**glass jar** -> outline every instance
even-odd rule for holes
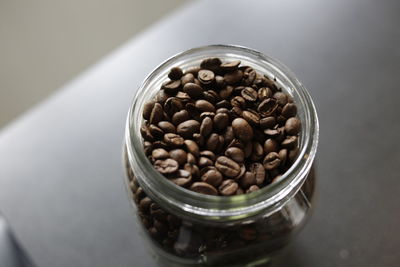
[[[210,266],[214,265],[239,266],[249,265],[254,266],[268,262],[283,248],[302,227],[310,215],[313,206],[315,177],[312,166],[317,147],[319,127],[315,107],[309,94],[289,69],[277,61],[254,50],[245,47],[222,45],[213,45],[188,50],[172,57],[161,64],[146,78],[138,90],[128,114],[124,150],[124,157],[127,176],[126,182],[138,222],[160,263],[168,265],[201,265]],[[292,96],[298,108],[298,116],[302,122],[302,128],[299,138],[299,152],[296,161],[278,181],[250,194],[227,196],[213,196],[196,193],[175,185],[156,171],[146,157],[140,132],[140,128],[143,123],[142,111],[145,103],[155,96],[163,82],[165,82],[170,68],[178,65],[183,69],[199,65],[201,60],[208,57],[219,57],[223,61],[239,60],[245,65],[251,66],[258,72],[274,78],[276,82],[284,91]]]

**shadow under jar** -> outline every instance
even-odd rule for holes
[[[318,142],[318,121],[315,107],[309,94],[288,68],[271,58],[249,48],[223,45],[213,45],[188,50],[169,59],[160,65],[146,78],[136,94],[128,114],[124,150],[124,157],[127,176],[126,182],[138,221],[146,238],[150,243],[162,265],[193,265],[208,266],[223,265],[236,266],[266,264],[283,248],[302,227],[312,212],[315,178],[313,164]],[[184,70],[199,65],[202,60],[209,57],[217,57],[224,61],[240,60],[242,64],[250,66],[259,73],[275,78],[277,84],[286,93],[292,96],[298,108],[297,116],[302,121],[299,139],[299,154],[292,166],[285,172],[279,180],[257,191],[248,194],[229,196],[213,196],[197,193],[175,185],[156,171],[145,155],[140,129],[144,121],[142,114],[144,105],[155,96],[161,86],[167,79],[168,72],[172,67],[179,66]]]

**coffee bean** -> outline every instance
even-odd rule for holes
[[[264,130],[264,133],[269,137],[276,137],[280,134],[280,130],[277,128],[273,128],[275,129],[268,129]]]
[[[153,142],[154,141],[154,137],[152,136],[150,132],[149,127],[145,126],[147,125],[142,125],[140,129],[140,132],[143,138],[147,141]]]
[[[246,171],[246,166],[243,164],[240,165],[240,170],[239,174],[235,177],[233,178],[237,181],[239,180],[245,175]]]
[[[226,156],[232,159],[238,163],[243,163],[244,161],[244,153],[242,149],[235,147],[229,147],[225,152],[225,156]]]
[[[225,131],[223,136],[224,136],[225,141],[226,143],[230,143],[234,138],[233,128],[230,126],[228,126]]]
[[[235,181],[231,179],[226,179],[228,180],[224,180],[221,185],[220,185],[218,189],[219,189],[220,194],[224,196],[229,196],[235,194],[238,189],[239,186],[238,185]]]
[[[191,103],[187,103],[185,106],[185,107],[188,112],[190,117],[195,120],[199,121],[200,119],[200,112],[195,106],[195,104]]]
[[[178,99],[174,97],[171,97],[167,99],[164,104],[164,110],[167,114],[172,116],[174,114],[177,112],[178,112],[183,109],[183,105],[181,101]]]
[[[221,90],[220,89],[219,95],[221,99],[227,99],[231,96],[233,91],[233,87],[228,85],[229,86],[227,86]]]
[[[149,120],[151,115],[151,113],[155,104],[155,101],[151,100],[150,101],[144,104],[143,111],[143,118],[147,120]]]
[[[259,185],[263,184],[263,181],[264,183],[266,177],[266,173],[264,168],[262,164],[257,162],[256,163],[252,163],[250,166],[250,170],[255,176],[256,184]]]
[[[296,159],[300,151],[299,148],[294,148],[294,149],[289,151],[288,159],[290,163],[293,163]]]
[[[228,177],[233,178],[237,176],[240,172],[240,165],[231,159],[225,156],[219,156],[216,161],[215,166],[222,174]]]
[[[281,167],[285,165],[286,164],[287,156],[288,158],[288,153],[287,149],[281,149],[278,153],[281,163],[280,165]]]
[[[203,91],[202,87],[194,83],[190,82],[187,82],[183,87],[183,91],[189,95],[191,97],[195,99],[199,98],[203,95]]]
[[[295,117],[292,117],[288,119],[285,124],[285,130],[288,135],[295,135],[299,133],[301,128],[301,123],[299,119]]]
[[[222,76],[216,75],[215,78],[215,84],[219,89],[225,86],[225,82],[223,77]]]
[[[164,135],[164,142],[168,145],[173,147],[182,146],[184,143],[184,139],[180,136],[176,134],[170,133],[168,133]]]
[[[235,97],[231,99],[231,103],[232,107],[238,107],[244,109],[246,106],[246,101],[243,97],[239,96],[235,96]]]
[[[205,100],[213,104],[214,104],[220,100],[220,98],[218,94],[218,93],[213,90],[208,90],[204,92],[203,91],[203,96],[204,100]]]
[[[282,177],[282,175],[278,175],[273,178],[271,183],[276,183],[280,181]]]
[[[253,161],[258,161],[263,157],[264,153],[263,147],[260,143],[256,142],[252,142],[252,151],[251,158],[249,158]]]
[[[200,70],[198,73],[198,78],[201,83],[206,85],[211,83],[212,82],[213,82],[215,75],[211,70]]]
[[[257,109],[261,114],[261,115],[265,117],[269,116],[274,113],[274,112],[278,106],[277,100],[273,98],[269,98],[264,100],[259,104],[259,105]]]
[[[175,126],[171,123],[167,121],[162,121],[158,123],[158,127],[165,133],[175,133],[176,131]]]
[[[190,73],[195,76],[197,76],[197,74],[200,69],[200,67],[198,66],[192,66],[194,67],[189,67],[185,72],[185,74]]]
[[[207,150],[214,151],[216,151],[217,147],[221,144],[219,144],[220,142],[219,135],[215,133],[212,133],[208,139],[206,143],[206,146]]]
[[[260,121],[260,117],[256,111],[252,110],[244,110],[241,115],[245,120],[251,124],[256,126],[258,125]]]
[[[159,103],[155,103],[152,110],[150,117],[150,123],[152,124],[156,124],[162,120],[164,115],[163,113],[163,109],[161,105]]]
[[[152,124],[148,127],[150,133],[153,137],[157,139],[161,139],[163,137],[164,133],[160,128]]]
[[[186,110],[182,110],[180,111],[175,113],[172,117],[172,122],[175,126],[185,121],[189,120],[189,115],[187,111]]]
[[[183,89],[185,92],[184,87],[187,83],[193,83],[195,78],[194,79],[194,75],[191,73],[187,73],[182,77],[181,78],[181,84],[183,87]],[[196,75],[197,77],[197,74]]]
[[[193,135],[193,139],[199,147],[203,147],[205,143],[205,139],[204,138],[201,134],[196,133],[194,134]]]
[[[192,154],[196,157],[199,157],[200,153],[200,151],[199,147],[195,141],[191,140],[185,140],[184,143],[188,152]]]
[[[156,160],[154,164],[155,169],[159,172],[163,174],[169,174],[174,172],[178,170],[179,166],[178,162],[172,159],[168,158],[169,159],[160,160]]]
[[[226,100],[222,100],[220,101],[217,103],[216,103],[215,107],[218,108],[230,108],[231,106],[229,101]]]
[[[216,114],[213,120],[213,124],[215,129],[219,131],[226,129],[229,123],[229,115],[226,113],[220,113]]]
[[[179,80],[170,80],[172,81],[168,81],[163,84],[162,87],[166,93],[171,95],[176,93],[179,89],[181,85],[181,81]]]
[[[152,143],[147,141],[144,141],[144,150],[146,155],[148,155],[152,153],[153,147]]]
[[[229,72],[224,75],[224,79],[227,84],[232,85],[233,85],[241,81],[243,77],[243,72],[240,70],[234,70],[236,71]]]
[[[207,183],[203,182],[194,182],[190,187],[191,190],[198,193],[210,195],[218,195],[218,191],[211,185]]]
[[[204,118],[201,124],[200,129],[200,134],[205,137],[208,137],[211,133],[213,129],[213,120],[209,117],[205,117],[207,118]]]
[[[154,149],[152,152],[152,157],[157,160],[158,159],[164,159],[169,157],[169,152],[162,148],[157,148],[159,149]]]
[[[291,149],[297,146],[297,142],[298,140],[297,136],[287,136],[285,140],[282,141],[281,146],[285,148]]]
[[[257,91],[250,87],[245,87],[241,92],[242,97],[247,101],[252,102],[256,101],[258,96]]]
[[[287,120],[284,116],[280,115],[278,115],[276,121],[277,119],[278,124],[281,125],[285,124],[286,120]]]
[[[257,185],[253,185],[249,187],[250,188],[246,190],[246,193],[251,193],[259,190],[260,189]]]
[[[287,102],[287,95],[285,93],[281,92],[277,92],[272,96],[276,99],[279,106],[285,106]]]
[[[144,197],[144,198],[140,200],[139,205],[139,209],[142,213],[147,214],[149,211],[150,205],[152,204],[152,200],[150,198],[146,197]]]
[[[246,68],[244,72],[244,78],[243,83],[246,85],[251,85],[254,81],[256,77],[256,71],[253,69],[249,67],[250,68]]]
[[[297,108],[295,104],[293,103],[288,103],[283,107],[282,111],[282,115],[287,118],[294,117],[297,113]]]
[[[271,152],[277,152],[278,150],[278,142],[277,144],[276,140],[270,138],[266,140],[264,144],[264,152],[265,154],[269,154]]]
[[[186,138],[192,138],[192,137],[194,133],[198,133],[200,129],[200,124],[198,121],[194,120],[188,120],[181,123],[177,126],[177,133],[183,137]]]
[[[204,150],[200,152],[200,156],[209,158],[210,159],[213,161],[215,161],[216,157],[214,153],[211,151],[208,150]]]
[[[177,67],[173,67],[173,69],[172,67],[169,73],[168,76],[171,80],[176,80],[180,79],[183,75],[183,72],[181,68]]]
[[[197,100],[195,103],[195,107],[201,112],[215,112],[215,107],[209,102],[205,100]]]
[[[241,62],[242,61],[236,60],[235,61],[227,62],[224,63],[220,66],[223,71],[225,72],[229,72],[233,71],[237,69]]]
[[[201,179],[202,181],[212,185],[212,186],[217,187],[220,185],[223,179],[223,177],[221,173],[219,171],[215,170],[209,170],[201,176]]]
[[[265,157],[263,163],[264,168],[267,170],[272,170],[280,166],[281,161],[279,157],[278,153],[274,152],[269,152]]]
[[[198,164],[200,168],[204,168],[210,166],[211,166],[215,163],[212,160],[206,157],[200,157],[198,163]]]
[[[197,164],[196,158],[193,154],[189,153],[187,153],[187,162],[190,164]]]
[[[252,128],[247,121],[242,118],[236,118],[232,123],[233,132],[237,138],[246,142],[252,139],[253,137],[253,130]]]
[[[240,181],[241,187],[245,189],[250,187],[251,185],[255,185],[256,183],[256,178],[254,173],[252,172],[245,172],[245,174],[241,177]]]
[[[188,186],[191,182],[192,181],[192,177],[190,172],[186,170],[181,169],[179,170],[178,170],[174,176],[174,178],[169,179],[170,181],[179,186],[184,187]]]
[[[164,90],[165,89],[161,89],[156,95],[154,98],[155,101],[161,104],[162,104],[171,96],[167,94]]]
[[[184,165],[187,161],[187,152],[182,149],[174,149],[169,152],[169,156],[173,159],[177,161],[179,165]]]
[[[198,178],[199,176],[199,170],[198,166],[193,164],[187,163],[184,166],[184,170],[188,171],[192,176],[194,178]]]
[[[266,99],[271,97],[272,96],[272,92],[270,88],[266,87],[263,87],[258,90],[258,98],[261,102],[262,101]]]
[[[222,63],[220,59],[218,58],[208,58],[204,60],[200,63],[200,68],[210,70],[214,72],[218,72]]]
[[[263,118],[260,121],[260,125],[262,129],[267,129],[272,128],[276,125],[276,121],[275,117],[271,116]]]

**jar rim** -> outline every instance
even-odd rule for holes
[[[253,49],[242,46],[217,44],[219,45],[209,45],[190,49],[179,53],[166,60],[156,67],[145,79],[137,91],[129,110],[126,124],[125,137],[126,149],[129,163],[144,190],[159,204],[166,203],[165,208],[193,217],[199,217],[208,219],[212,221],[221,221],[242,219],[258,213],[263,210],[273,212],[289,199],[299,190],[310,170],[317,150],[319,131],[318,119],[314,103],[306,89],[294,75],[291,70],[277,60]],[[179,60],[195,54],[199,54],[208,57],[212,51],[226,53],[233,57],[242,53],[247,57],[253,57],[265,64],[269,64],[278,73],[289,81],[298,95],[300,107],[304,109],[304,117],[302,133],[303,142],[296,160],[292,165],[282,176],[280,180],[249,194],[229,196],[213,196],[197,193],[175,185],[154,169],[144,152],[140,130],[142,119],[142,110],[146,93],[149,88],[149,83],[156,78],[160,71]]]

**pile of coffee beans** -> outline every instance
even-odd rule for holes
[[[177,185],[202,194],[227,196],[254,192],[267,185],[280,179],[281,175],[291,166],[298,154],[298,138],[301,128],[301,122],[297,116],[297,108],[292,97],[281,89],[273,78],[260,73],[249,66],[242,66],[239,60],[223,62],[218,58],[205,58],[198,67],[193,67],[184,71],[179,67],[172,68],[168,75],[169,80],[163,84],[155,98],[146,103],[143,109],[143,117],[145,121],[141,128],[141,134],[144,140],[144,151],[156,170]]]

